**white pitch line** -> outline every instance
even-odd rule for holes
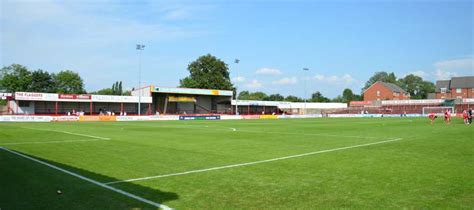
[[[84,139],[82,140],[67,140],[49,141],[44,141],[26,142],[12,142],[0,143],[0,146],[15,145],[35,144],[44,144],[61,143],[67,143],[82,142],[99,141],[108,141],[108,139]]]
[[[29,156],[20,153],[3,147],[0,147],[0,149],[11,153],[27,159],[38,163],[54,169],[70,175],[96,185],[110,190],[126,196],[134,199],[151,205],[160,208],[167,210],[172,208],[165,205],[155,202],[149,200],[138,196],[127,192],[107,185],[86,177],[59,167],[48,163]]]
[[[317,136],[335,137],[346,138],[351,138],[370,139],[378,139],[381,137],[362,136],[343,135],[324,134],[310,133],[297,133],[279,132],[274,132],[268,131],[270,132],[262,131],[258,131],[242,130],[238,130],[238,132],[261,133],[259,134],[275,134],[290,135]]]
[[[47,129],[30,128],[28,127],[23,127],[21,128],[33,130],[45,131],[61,133],[73,135],[87,137],[98,139],[105,140],[110,140],[110,138],[104,137],[95,136],[91,135],[76,133],[64,131],[53,130]]]
[[[337,151],[350,149],[386,143],[398,141],[402,140],[404,138],[398,138],[370,143],[356,145],[337,148],[331,149],[312,152],[295,155],[288,156],[270,159],[251,162],[236,164],[211,168],[195,170],[183,172],[168,174],[153,176],[123,180],[104,183],[104,184],[108,185],[127,182],[131,182],[147,180],[167,177],[178,176],[190,174],[199,173],[210,171],[225,169],[239,167],[271,162],[301,157],[325,153]]]

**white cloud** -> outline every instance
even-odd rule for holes
[[[283,78],[282,78],[278,80],[272,82],[272,84],[277,85],[289,85],[296,84],[298,81],[299,80],[295,77],[285,77]]]
[[[251,82],[246,84],[245,87],[253,89],[259,88],[263,87],[263,84],[257,80],[252,80]]]
[[[458,73],[454,72],[447,71],[439,69],[433,74],[435,74],[435,78],[438,80],[447,80],[452,78],[450,77],[454,77],[459,76]]]
[[[232,81],[238,83],[240,83],[246,81],[246,78],[242,76],[238,76],[234,78],[233,77]]]
[[[452,78],[450,77],[463,76],[469,76],[474,75],[474,57],[470,56],[468,57],[460,58],[441,61],[434,63],[436,70],[433,74],[434,78],[438,80],[444,80]]]
[[[356,80],[349,74],[345,74],[341,76],[333,75],[326,75],[318,74],[311,78],[309,78],[315,81],[324,82],[330,84],[338,85],[341,84],[350,84],[354,82]]]
[[[280,75],[282,74],[280,70],[271,68],[261,68],[256,71],[256,74],[263,75],[274,75],[272,76]]]
[[[472,57],[468,57],[464,58],[455,59],[440,61],[435,63],[434,66],[438,69],[445,71],[461,71],[470,70],[472,74],[472,72],[474,69],[474,58]]]

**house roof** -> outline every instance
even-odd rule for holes
[[[396,85],[391,83],[381,82],[380,83],[389,89],[393,92],[398,93],[405,93],[407,92],[400,87]]]
[[[453,77],[451,80],[451,88],[474,88],[474,76],[467,76],[463,77]]]
[[[448,92],[450,91],[451,81],[452,80],[438,80],[436,83],[436,89],[435,91],[439,93],[440,91],[441,93],[441,88],[446,88],[447,93]]]

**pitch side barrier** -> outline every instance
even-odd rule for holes
[[[47,116],[25,115],[0,115],[0,122],[101,122],[144,121],[159,121],[182,120],[248,120],[255,119],[253,120],[262,119],[291,119],[314,118],[320,118],[324,116],[320,114],[313,114],[309,115],[180,115],[164,115],[142,116]],[[369,118],[392,117],[421,117],[426,116],[421,114],[408,114],[404,115],[396,114],[329,114],[323,117],[338,118]]]

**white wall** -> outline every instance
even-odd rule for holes
[[[27,107],[22,107],[18,106],[19,102],[20,101],[12,101],[14,100],[10,101],[10,108],[14,114],[35,114],[35,102],[33,101],[29,101],[29,106]]]

